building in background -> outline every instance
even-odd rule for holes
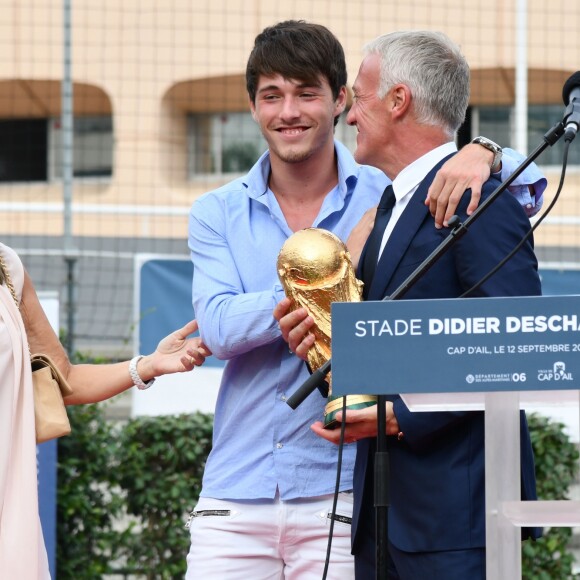
[[[72,4],[72,71],[74,95],[73,232],[78,256],[74,282],[76,348],[99,354],[126,356],[131,350],[134,253],[186,254],[188,207],[200,195],[248,169],[266,146],[249,113],[244,78],[246,60],[256,35],[266,26],[291,17],[326,24],[344,44],[351,83],[355,78],[364,43],[381,33],[397,29],[424,28],[442,30],[460,44],[472,68],[472,93],[468,116],[459,137],[460,145],[481,133],[505,145],[515,145],[516,45],[519,0],[409,0],[402,5],[375,0],[249,1],[220,0],[208,3],[179,0],[106,0],[99,2],[75,0]],[[0,31],[0,238],[18,249],[39,288],[61,291],[62,312],[66,312],[66,270],[62,259],[63,209],[61,145],[61,82],[63,75],[63,0],[0,0],[3,15]],[[580,44],[573,42],[580,23],[580,4],[527,0],[528,140],[530,151],[563,115],[562,86],[580,63]],[[580,262],[580,142],[572,144],[566,185],[549,223],[543,224],[535,236],[541,258],[573,267]],[[560,172],[562,147],[557,145],[538,160],[549,179],[545,208],[554,195]],[[354,149],[355,132],[344,123],[344,114],[336,135]]]

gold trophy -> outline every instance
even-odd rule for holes
[[[291,301],[291,311],[304,306],[316,323],[312,331],[315,337],[315,343],[310,349],[307,356],[311,372],[315,371],[331,358],[331,302],[357,302],[361,300],[363,283],[356,279],[349,252],[343,242],[331,232],[317,228],[307,228],[299,231],[290,236],[281,249],[277,262],[278,274],[286,294]],[[338,424],[335,419],[336,413],[343,407],[342,396],[332,396],[331,373],[326,377],[329,385],[329,394],[324,413],[324,428],[335,428]],[[358,409],[376,404],[376,397],[371,395],[347,395],[347,409]]]

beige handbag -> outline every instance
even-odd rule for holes
[[[72,394],[72,390],[56,366],[48,356],[43,354],[36,354],[31,356],[35,418],[36,438],[38,444],[59,437],[70,434],[71,428],[63,398]]]
[[[31,355],[31,361],[35,417],[36,442],[39,443],[70,434],[71,428],[63,398],[73,393],[72,389],[54,363],[47,355],[41,354]],[[6,263],[0,253],[0,266],[5,282],[18,308],[19,305]]]

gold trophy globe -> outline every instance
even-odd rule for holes
[[[311,371],[315,371],[331,358],[331,302],[361,302],[363,283],[356,279],[349,252],[343,242],[331,232],[317,228],[308,228],[298,231],[288,238],[280,251],[277,262],[277,270],[286,295],[291,301],[290,311],[301,307],[305,308],[313,319],[315,323],[312,331],[316,341],[307,354],[308,363]],[[324,428],[334,428],[338,426],[335,414],[343,408],[343,396],[332,396],[332,380],[330,372],[326,379],[329,385],[329,393],[324,413]],[[359,409],[376,404],[376,396],[368,395],[348,395],[346,401],[347,409]]]

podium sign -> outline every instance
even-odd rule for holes
[[[521,578],[521,526],[561,526],[574,527],[580,525],[580,502],[567,500],[553,501],[520,501],[520,395],[525,391],[552,391],[555,397],[558,391],[580,389],[580,295],[554,297],[484,298],[337,303],[332,304],[332,394],[400,394],[404,397],[429,398],[441,393],[446,402],[438,410],[458,409],[456,402],[466,395],[483,392],[485,421],[486,579]]]
[[[332,350],[333,394],[340,395],[355,393],[380,394],[501,391],[562,390],[580,388],[580,296],[525,297],[379,301],[356,303],[333,303],[332,308]]]

